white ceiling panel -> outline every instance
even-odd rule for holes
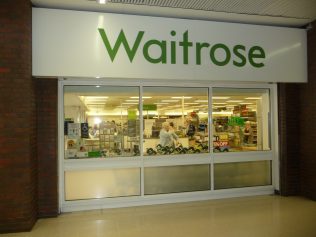
[[[190,19],[211,20],[229,22],[234,22],[252,24],[275,25],[279,26],[302,27],[316,19],[316,0],[108,0],[108,4],[99,4],[94,0],[32,0],[33,5],[37,7],[54,8],[61,9],[91,11],[143,15],[182,18]]]

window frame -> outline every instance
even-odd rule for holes
[[[65,201],[64,194],[64,173],[68,170],[82,170],[126,168],[137,167],[141,169],[141,193],[140,197],[126,198],[114,198],[120,202],[119,206],[130,206],[134,200],[144,203],[144,167],[151,167],[203,164],[209,164],[210,168],[211,190],[202,192],[206,195],[202,197],[199,192],[186,194],[182,193],[175,195],[184,199],[188,196],[193,196],[193,200],[209,199],[213,196],[220,197],[224,197],[227,191],[214,190],[214,164],[219,163],[244,162],[249,161],[270,160],[272,169],[272,185],[263,187],[241,188],[232,192],[240,193],[240,189],[246,192],[253,190],[262,190],[262,192],[271,192],[279,189],[278,140],[277,89],[277,84],[259,83],[236,83],[196,81],[188,82],[181,81],[181,87],[189,87],[208,88],[209,93],[208,112],[208,124],[213,124],[212,115],[212,89],[219,87],[225,88],[270,89],[270,134],[271,150],[267,151],[258,151],[238,152],[214,153],[213,148],[212,139],[209,139],[209,152],[196,154],[182,155],[144,156],[141,151],[141,155],[136,157],[123,157],[84,159],[68,160],[64,159],[64,92],[63,87],[67,85],[84,85],[95,86],[99,85],[120,86],[124,80],[124,86],[138,86],[140,90],[139,106],[143,109],[142,104],[143,87],[150,86],[166,86],[179,87],[179,80],[167,81],[159,80],[109,79],[93,79],[71,78],[69,79],[59,78],[58,89],[58,149],[59,171],[59,211],[83,210],[92,208],[101,203],[105,206],[117,201],[104,199],[98,200]],[[174,194],[164,194],[162,198],[161,194],[154,197],[146,197],[147,202],[158,203],[165,202],[168,200],[173,200]],[[143,151],[143,120],[140,120],[140,150]],[[208,129],[209,138],[213,138],[212,129]],[[143,111],[140,109],[139,118],[143,118]],[[86,206],[81,205],[86,204]]]

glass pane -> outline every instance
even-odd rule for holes
[[[191,88],[169,87],[144,87],[143,92],[144,137],[144,142],[143,151],[145,155],[157,155],[184,154],[208,152],[208,96],[208,88]]]
[[[210,169],[209,165],[187,165],[185,166],[159,167],[151,167],[145,168],[144,174],[145,176],[145,194],[158,194],[169,193],[184,192],[195,191],[210,190]]]
[[[213,146],[214,152],[248,151],[263,150],[270,150],[270,108],[269,89],[244,89],[222,88],[214,88],[212,96],[213,139]]]
[[[91,86],[64,86],[64,118],[65,124],[64,128],[65,138],[65,158],[84,158],[105,157],[132,156],[140,154],[139,147],[139,91],[138,87]]]
[[[271,185],[271,161],[257,161],[253,162],[244,162],[230,163],[214,164],[214,181],[215,189],[237,188],[242,187],[260,186],[267,185]]]
[[[129,168],[127,169],[107,169],[101,170],[81,171],[65,171],[65,199],[68,200],[93,199],[109,197],[114,197],[131,196],[140,195],[140,168]]]

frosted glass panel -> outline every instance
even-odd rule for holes
[[[100,170],[78,171],[65,171],[65,199],[69,200],[92,199],[110,197],[131,196],[140,195],[140,168],[129,168],[127,169],[108,169]]]
[[[258,161],[254,162],[243,162],[231,163],[215,164],[214,171],[214,175],[215,189],[223,189],[230,188],[247,187],[256,186],[271,185],[271,166],[270,161]]]
[[[184,192],[195,191],[210,190],[210,170],[209,165],[187,165],[185,166],[157,167],[151,167],[145,168],[145,194],[158,194],[169,193]]]

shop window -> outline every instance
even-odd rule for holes
[[[243,89],[221,88],[214,88],[212,96],[212,109],[213,131],[213,152],[237,152],[270,150],[270,108],[269,89]]]
[[[208,123],[208,88],[192,88],[170,87],[143,87],[143,109],[144,129],[143,133],[144,137],[143,150],[144,155],[164,155],[187,154],[204,153],[209,151]]]
[[[64,126],[65,148],[65,159],[92,158],[128,156],[136,156],[140,155],[139,140],[139,87],[94,86],[64,86]]]

